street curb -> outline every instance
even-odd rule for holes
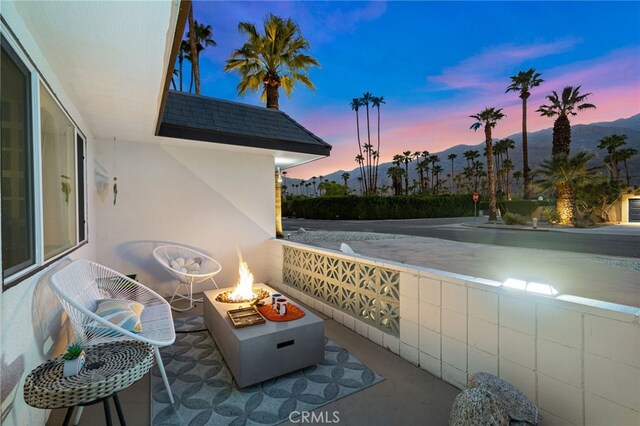
[[[477,225],[465,223],[462,223],[462,226],[470,227],[474,228],[493,229],[501,229],[518,231],[541,232],[563,232],[558,230],[543,228],[539,228],[535,229],[531,227],[532,228],[515,227],[507,225],[499,225],[481,224]]]

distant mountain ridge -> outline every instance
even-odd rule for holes
[[[630,117],[618,119],[610,122],[599,122],[588,124],[578,124],[572,126],[571,154],[581,151],[588,151],[596,154],[594,162],[601,163],[607,152],[597,148],[600,140],[605,137],[614,134],[623,134],[627,136],[626,147],[635,148],[639,153],[628,162],[629,172],[632,186],[640,184],[640,113]],[[553,128],[549,128],[528,133],[528,150],[529,166],[531,170],[537,169],[542,162],[551,156]],[[440,179],[446,179],[446,175],[451,173],[451,161],[446,158],[452,153],[458,155],[454,162],[454,174],[459,174],[467,164],[462,153],[468,150],[477,150],[482,154],[485,145],[483,141],[475,145],[457,145],[441,152],[430,152],[440,157],[440,165],[444,168]],[[509,157],[514,165],[514,170],[522,170],[522,133],[516,133],[506,137],[515,140],[515,149],[509,151]],[[379,165],[378,180],[378,186],[391,185],[391,179],[386,175],[387,169],[394,164],[388,162]],[[356,167],[347,171],[350,175],[348,185],[351,190],[359,189],[360,185],[357,179],[360,175],[360,170]],[[342,174],[345,170],[339,170],[324,176],[325,180],[343,183]],[[410,181],[419,177],[413,161],[409,166],[409,177]],[[288,192],[292,191],[292,184],[299,183],[301,179],[287,178]],[[624,179],[624,170],[622,166],[621,175]],[[484,156],[479,158],[484,162]]]

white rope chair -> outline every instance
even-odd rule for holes
[[[197,283],[210,279],[218,289],[218,286],[213,277],[222,270],[221,265],[216,261],[210,257],[198,251],[181,246],[173,245],[162,245],[153,250],[153,257],[169,272],[176,278],[179,282],[169,302],[173,310],[180,311],[184,311],[194,308],[194,302],[201,302],[203,298],[193,299],[193,284]],[[190,305],[186,308],[178,308],[171,305],[175,299],[182,300],[188,300]],[[180,292],[183,285],[185,288],[185,293]]]
[[[76,342],[83,344],[93,344],[121,340],[137,340],[153,346],[157,363],[171,402],[175,403],[158,347],[172,345],[175,340],[175,332],[170,305],[163,297],[141,284],[112,269],[87,260],[80,259],[72,262],[52,275],[50,286],[59,299],[72,325]],[[95,313],[99,302],[106,299],[126,300],[138,302],[144,306],[140,318],[142,329],[138,334],[115,324]],[[81,411],[76,418],[77,424]]]

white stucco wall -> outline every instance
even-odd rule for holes
[[[152,257],[153,248],[163,244],[184,245],[201,251],[217,260],[224,268],[215,278],[219,286],[232,286],[238,276],[238,262],[236,249],[240,249],[257,282],[265,278],[264,242],[275,236],[274,159],[271,155],[221,151],[210,143],[186,141],[169,144],[116,141],[115,151],[113,141],[102,140],[98,143],[96,188],[98,192],[97,218],[99,223],[97,260],[101,263],[127,274],[136,273],[139,281],[164,295],[171,294],[176,281]],[[113,175],[118,177],[118,202],[113,206]],[[197,286],[194,291],[216,288],[209,281]]]
[[[29,372],[44,361],[63,352],[67,343],[66,328],[62,327],[62,309],[57,299],[48,286],[48,279],[53,271],[75,258],[94,258],[97,252],[95,207],[96,203],[96,192],[91,190],[94,186],[94,165],[95,140],[82,114],[71,100],[69,95],[33,39],[21,17],[16,11],[13,3],[2,2],[2,15],[57,97],[87,138],[87,166],[89,243],[63,259],[0,294],[0,347],[1,355],[0,378],[2,401],[2,425],[33,425],[44,424],[48,415],[47,411],[30,407],[25,404],[23,397],[23,387],[24,379]]]

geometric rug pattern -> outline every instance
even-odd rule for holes
[[[345,349],[325,337],[325,360],[319,364],[245,388],[238,387],[220,352],[208,331],[177,333],[175,344],[160,349],[167,375],[170,381],[175,403],[171,405],[157,366],[153,367],[151,379],[152,385],[151,417],[153,425],[274,425],[288,420],[299,413],[312,410],[381,382],[383,378],[363,364]]]

